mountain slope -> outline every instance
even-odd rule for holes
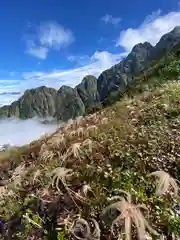
[[[164,35],[156,45],[154,48],[150,43],[144,42],[146,43],[141,43],[134,46],[132,50],[128,56],[118,64],[109,69],[105,71],[99,76],[98,81],[98,90],[100,94],[100,100],[103,101],[112,93],[117,91],[121,91],[123,92],[127,85],[133,81],[135,75],[139,74],[150,66],[152,62],[160,59],[173,49],[175,47],[180,45],[180,27],[175,27],[172,31]]]
[[[180,45],[180,27],[176,27],[170,32],[164,35],[154,48],[149,42],[137,44],[132,50],[127,57],[118,64],[103,72],[98,79],[92,76],[88,76],[83,79],[82,83],[76,86],[74,90],[67,87],[61,88],[58,92],[55,90],[43,87],[35,89],[27,90],[23,96],[17,101],[8,106],[0,107],[0,116],[8,117],[13,116],[24,118],[31,118],[35,116],[41,117],[56,116],[60,120],[66,120],[70,118],[74,118],[80,115],[86,114],[92,108],[97,105],[98,106],[102,103],[106,103],[107,99],[114,98],[121,92],[121,93],[125,91],[129,85],[132,85],[136,76],[143,73],[147,69],[156,61],[160,60],[164,56]],[[71,95],[73,99],[70,99]]]
[[[133,100],[126,95],[115,104],[97,113],[71,121],[63,128],[51,135],[24,147],[0,154],[0,212],[1,228],[5,230],[0,233],[0,239],[16,239],[20,240],[37,238],[41,240],[54,239],[76,239],[73,230],[77,223],[77,235],[80,239],[85,232],[87,223],[82,219],[79,226],[79,219],[83,218],[90,224],[93,217],[93,223],[91,231],[86,239],[105,240],[109,239],[116,240],[125,236],[134,239],[146,239],[147,233],[154,239],[172,239],[172,235],[178,240],[180,232],[179,198],[176,194],[176,179],[180,181],[180,143],[179,139],[180,123],[180,83],[176,81],[171,81],[157,86],[154,90],[150,89],[140,94],[135,95]],[[140,215],[141,226],[133,224],[130,232],[124,232],[124,218],[117,227],[117,231],[111,232],[113,224],[117,217],[121,218],[123,209],[127,211],[125,216],[130,212],[132,220]],[[165,183],[160,185],[158,195],[155,188],[159,181],[149,174],[155,171],[159,171],[165,178]],[[127,202],[121,202],[123,198],[127,201],[126,194],[131,195],[131,202],[127,209]],[[174,182],[170,187],[169,176]],[[136,235],[141,229],[141,238]],[[144,231],[144,221],[146,231]]]

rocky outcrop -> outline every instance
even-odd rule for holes
[[[128,56],[118,64],[109,69],[105,71],[99,76],[98,81],[98,89],[100,96],[100,100],[103,101],[113,92],[119,91],[120,90],[124,90],[128,84],[130,82],[133,80],[133,76],[137,74],[143,70],[149,62],[150,61],[151,53],[153,47],[150,43],[144,42],[146,43],[141,43],[136,45]]]
[[[2,106],[0,109],[0,115],[1,119],[3,117],[8,117],[9,115],[9,106]]]
[[[23,96],[19,98],[19,100],[14,102],[9,106],[3,106],[0,110],[0,115],[5,117],[9,117],[14,116],[19,118],[24,119],[35,117],[37,116],[41,118],[45,118],[49,116],[53,116],[56,112],[55,103],[57,91],[55,89],[49,88],[43,86],[35,89],[26,90]]]
[[[86,110],[87,112],[90,108],[95,107],[95,106],[100,104],[99,97],[99,93],[97,89],[97,81],[96,77],[92,76],[93,75],[89,75],[85,77],[84,78],[82,81],[76,88],[77,91],[84,104]]]
[[[78,116],[82,116],[85,112],[85,108],[84,104],[77,91],[77,90],[67,86],[63,86],[58,90],[56,98],[56,113],[55,117],[59,120],[66,121],[71,118],[73,118],[73,119]]]

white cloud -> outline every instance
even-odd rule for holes
[[[0,149],[3,145],[8,144],[12,146],[21,146],[25,144],[27,144],[37,139],[41,136],[47,133],[52,133],[57,129],[57,125],[55,124],[43,124],[37,119],[21,120],[13,118],[8,118],[10,119],[4,119],[0,120],[0,137],[1,135],[0,142]]]
[[[143,21],[142,25],[150,23],[157,19],[160,15],[161,15],[162,11],[161,9],[156,10],[158,11],[153,11],[150,15],[146,16],[145,20]]]
[[[77,55],[71,55],[67,57],[68,61],[72,62],[76,62],[78,66],[79,65],[85,65],[89,63],[90,59],[91,58],[87,55],[79,55],[81,56]]]
[[[103,21],[104,21],[104,23],[108,24],[109,23],[115,25],[117,25],[121,20],[122,19],[118,17],[114,17],[111,15],[107,14],[100,19]]]
[[[71,31],[56,23],[52,22],[49,23],[41,24],[39,30],[39,36],[40,44],[47,47],[57,49],[61,49],[59,48],[67,46],[72,43],[74,39],[73,35]]]
[[[59,50],[62,48],[66,47],[74,41],[74,37],[72,32],[68,29],[66,29],[62,26],[55,22],[46,22],[48,23],[43,23],[37,28],[35,33],[28,36],[26,36],[26,50],[25,52],[33,56],[37,57],[41,59],[46,59],[49,51],[50,49]]]
[[[18,99],[22,94],[23,91],[20,89],[23,89],[24,81],[22,80],[14,80],[4,79],[6,80],[1,79],[0,82],[0,106],[5,105],[7,105]]]
[[[53,87],[58,88],[62,85],[68,85],[73,87],[82,81],[83,77],[89,74],[90,74],[94,75],[98,77],[102,71],[103,71],[120,62],[120,60],[128,53],[114,54],[110,53],[106,51],[98,52],[97,50],[90,58],[89,56],[89,61],[86,65],[71,69],[55,71],[47,73],[45,71],[44,73],[40,72],[28,73],[24,74],[25,79],[30,81],[30,80],[34,82],[34,84],[39,84]]]
[[[11,94],[1,95],[0,93],[0,107],[6,105],[8,105],[13,102],[17,100],[21,95],[22,94]]]
[[[175,12],[171,12],[165,15],[161,15],[160,16],[161,12],[159,9],[158,11],[146,17],[145,21],[136,29],[128,28],[128,29],[121,32],[116,44],[117,46],[121,46],[122,47],[128,52],[133,48],[133,46],[141,42],[142,43],[146,41],[150,42],[153,45],[155,45],[163,35],[172,30],[175,26],[180,25],[180,11]]]
[[[33,47],[35,48],[32,47],[30,48],[26,51],[26,52],[31,55],[37,57],[41,59],[46,59],[46,58],[48,54],[48,48],[42,47]]]

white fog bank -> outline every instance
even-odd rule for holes
[[[4,119],[0,120],[0,147],[1,147],[6,144],[8,144],[12,146],[21,146],[25,144],[27,144],[34,140],[36,140],[41,136],[45,134],[52,133],[57,130],[57,125],[55,124],[44,124],[39,121],[40,120],[35,119],[21,120],[13,118],[6,118],[8,119]]]

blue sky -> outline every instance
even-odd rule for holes
[[[134,45],[140,42],[148,41],[155,45],[161,36],[167,32],[173,29],[176,25],[180,25],[180,5],[177,0],[158,0],[146,1],[138,0],[134,1],[106,0],[98,0],[94,1],[80,0],[76,1],[72,0],[30,0],[1,0],[0,13],[0,28],[1,32],[0,43],[0,105],[8,104],[15,100],[28,88],[32,88],[44,85],[57,88],[64,84],[74,86],[81,81],[84,76],[88,74],[93,74],[97,76],[104,70],[119,62],[131,49]]]

